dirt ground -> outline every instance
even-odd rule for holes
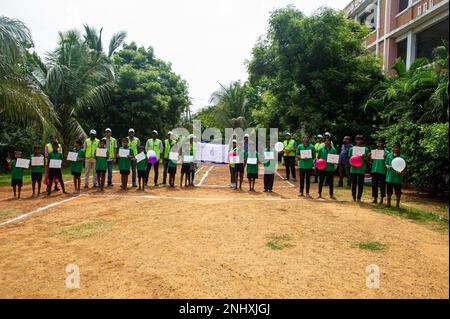
[[[31,198],[29,185],[25,185],[21,201],[13,200],[10,187],[0,187],[0,298],[449,298],[449,231],[440,231],[419,223],[374,211],[370,206],[351,203],[349,189],[337,189],[336,194],[338,201],[298,198],[298,185],[282,180],[277,176],[273,193],[262,193],[262,174],[257,182],[256,192],[249,194],[246,182],[242,191],[235,191],[227,187],[229,177],[227,166],[202,164],[196,178],[196,189],[150,187],[143,192],[135,190],[119,191],[119,174],[114,175],[115,186],[102,193],[93,188],[79,196],[56,194]],[[80,268],[80,289],[66,288],[66,266],[72,263]],[[380,271],[380,285],[379,289],[366,287],[368,265],[377,265]],[[366,250],[358,248],[358,243],[379,242],[385,247],[380,250]],[[276,250],[267,243],[276,238],[283,238],[287,245]],[[317,194],[317,184],[312,184],[312,194]],[[73,184],[67,181],[68,192],[73,191]],[[364,201],[370,201],[369,186]],[[406,198],[405,205],[413,203]]]

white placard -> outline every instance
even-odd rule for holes
[[[274,158],[274,152],[264,152],[264,158],[267,160],[273,160]]]
[[[193,156],[189,155],[184,155],[183,158],[183,162],[185,163],[189,163],[193,162],[194,158]]]
[[[142,152],[135,156],[137,162],[142,162],[140,161],[145,160],[146,157],[144,152]]]
[[[50,159],[49,168],[61,168],[62,164],[62,160]]]
[[[312,150],[308,149],[310,150],[300,150],[300,158],[303,159],[311,159],[312,157]]]
[[[384,150],[372,150],[371,153],[371,158],[374,160],[384,160]]]
[[[130,153],[130,149],[119,149],[119,157],[128,157],[128,156]]]
[[[105,148],[97,148],[96,151],[96,156],[101,157],[107,157],[107,149]]]
[[[78,157],[78,153],[76,152],[69,152],[67,156],[67,160],[70,161],[77,161]]]
[[[170,152],[169,155],[169,159],[172,161],[178,161],[179,157],[179,156],[178,152]]]
[[[338,164],[339,164],[339,155],[335,154],[328,154],[327,157],[327,163]]]
[[[352,155],[362,156],[365,155],[365,147],[362,147],[354,146],[352,151]]]
[[[257,164],[257,158],[255,157],[251,157],[250,159],[250,156],[247,160],[247,164],[253,165]]]
[[[29,168],[30,160],[21,158],[18,158],[16,161],[16,166],[17,168],[21,168],[28,169]]]
[[[38,156],[40,157],[32,157],[31,160],[31,165],[34,166],[43,166],[44,164],[44,157],[42,156]]]
[[[240,158],[239,156],[230,156],[230,163],[235,164],[241,163]]]

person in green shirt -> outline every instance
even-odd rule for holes
[[[255,191],[255,183],[257,178],[258,180],[258,171],[259,155],[257,151],[256,150],[256,146],[254,142],[250,142],[248,146],[248,152],[245,152],[244,157],[244,166],[246,166],[247,170],[247,176],[249,184],[249,191]],[[256,164],[249,164],[247,160],[252,159],[253,162],[255,158],[256,160]]]
[[[400,143],[395,143],[392,149],[392,153],[389,153],[386,158],[386,165],[387,171],[386,175],[387,195],[387,206],[391,208],[391,202],[393,191],[395,191],[396,197],[396,207],[400,209],[400,202],[402,191],[403,177],[405,170],[400,173],[396,171],[392,168],[392,162],[395,158],[399,157],[404,159],[400,152]]]
[[[78,139],[78,140],[75,141],[73,150],[71,151],[78,154],[77,159],[77,160],[72,162],[71,165],[71,173],[73,177],[74,186],[75,190],[75,193],[79,193],[81,189],[81,175],[83,167],[83,163],[85,159],[85,152],[81,145],[83,145],[82,141]]]
[[[132,150],[127,143],[129,142],[128,138],[123,138],[122,141],[122,147],[119,148],[119,151],[117,155],[119,168],[121,176],[121,189],[123,190],[127,190],[128,179],[129,173],[130,175],[131,162],[134,156],[133,148]],[[120,149],[129,150],[129,152],[127,156],[123,157],[120,156]]]
[[[49,164],[48,173],[49,179],[47,187],[47,194],[50,195],[51,193],[51,189],[52,183],[56,183],[58,180],[61,186],[61,187],[64,194],[67,194],[62,176],[61,168],[58,168],[50,167],[53,160],[60,161],[62,161],[63,157],[63,154],[59,152],[59,144],[56,142],[52,144],[53,152],[49,153],[48,157],[49,159]]]
[[[175,179],[177,168],[177,161],[172,160],[169,158],[168,157],[167,167],[168,165],[169,182],[169,186],[170,188],[174,188],[175,186]]]
[[[15,159],[11,160],[9,156],[7,159],[8,165],[8,167],[11,172],[11,185],[13,189],[14,198],[20,199],[21,191],[21,189],[23,185],[23,172],[24,168],[16,167],[17,159],[23,158],[22,157],[22,152],[20,151],[15,151],[14,154]]]
[[[106,150],[106,155],[107,156],[100,156],[96,155],[96,168],[95,166],[97,177],[97,182],[99,186],[99,191],[103,191],[104,189],[106,175],[107,165],[107,161],[109,157],[108,150],[109,149],[106,149],[106,139],[101,139],[103,140],[100,140],[98,149],[102,149]]]
[[[183,160],[181,169],[180,186],[181,188],[183,185],[183,178],[185,182],[185,187],[187,187],[191,185],[191,180],[190,182],[191,175],[190,173],[192,161],[186,161],[185,155],[186,156],[193,156],[193,148],[188,140],[187,142],[183,143],[183,145],[181,149],[181,153]]]
[[[291,138],[291,133],[289,132],[285,132],[285,140],[283,143],[284,147],[283,154],[283,158],[286,169],[286,180],[290,180],[290,175],[292,175],[292,178],[295,182],[296,178],[295,157],[295,153],[297,146],[297,144],[295,140]]]
[[[334,196],[334,172],[338,166],[327,162],[327,166],[323,170],[319,170],[319,188],[318,190],[319,194],[318,198],[322,198],[322,192],[323,186],[326,181],[329,187],[329,194],[331,199],[336,199]],[[328,154],[337,154],[337,150],[333,147],[332,148],[331,142],[332,142],[330,137],[324,137],[324,146],[320,147],[318,153],[318,159],[324,159],[326,162],[328,158]]]
[[[310,199],[310,187],[311,175],[314,167],[314,163],[313,161],[316,157],[316,151],[315,146],[310,144],[310,136],[306,133],[303,138],[303,143],[298,146],[296,152],[296,157],[298,161],[299,170],[300,178],[300,192],[299,196],[304,197],[305,181],[306,179],[306,196]],[[306,150],[311,150],[311,158],[301,158],[301,152]]]
[[[40,195],[41,189],[42,178],[44,170],[44,165],[32,165],[32,163],[31,162],[31,167],[32,187],[32,196],[35,196],[36,183],[38,187],[37,196],[39,196]],[[30,156],[33,157],[40,157],[44,158],[44,156],[41,152],[41,147],[37,145],[38,146],[34,146],[34,153]]]
[[[271,192],[273,191],[273,187],[275,176],[276,166],[277,162],[276,157],[276,153],[274,147],[271,143],[269,137],[266,141],[265,156],[265,158],[267,153],[273,153],[269,156],[273,159],[264,159],[263,163],[264,169],[264,192]]]
[[[383,159],[372,159],[372,155],[373,154],[369,153],[369,160],[371,160],[372,166],[371,170],[372,182],[372,192],[373,202],[371,203],[378,204],[378,189],[380,189],[380,193],[381,197],[380,200],[380,204],[383,204],[384,198],[386,195],[386,158],[389,153],[385,148],[385,140],[382,136],[378,140],[377,150],[381,150],[384,151],[384,155]]]
[[[363,135],[356,135],[355,140],[356,145],[349,150],[349,158],[353,157],[353,150],[355,146],[360,147],[364,147],[364,153],[361,157],[363,162],[362,166],[358,167],[351,165],[350,170],[352,189],[352,196],[354,201],[361,201],[362,196],[363,192],[365,175],[367,166],[367,162],[369,151],[368,147],[363,146],[364,140]]]
[[[140,161],[136,164],[138,180],[138,190],[144,190],[147,178],[147,157],[145,153],[145,147],[143,146],[139,146],[138,151],[139,153],[143,153],[145,157],[145,158]]]

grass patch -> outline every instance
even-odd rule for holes
[[[18,212],[19,214],[19,210],[12,208],[8,209],[5,209],[0,211],[0,217],[9,217],[17,214]]]
[[[374,241],[376,242],[368,241],[370,242],[361,242],[353,245],[353,247],[356,247],[363,250],[377,251],[382,250],[385,248],[385,245],[379,242]]]
[[[56,234],[71,240],[79,239],[83,239],[95,236],[100,236],[111,230],[112,226],[114,222],[110,220],[100,219],[96,219],[65,227],[58,231]]]
[[[291,238],[289,235],[286,234],[278,236],[276,235],[271,235],[267,238],[270,240],[266,243],[266,247],[268,247],[274,250],[280,250],[284,248],[288,248],[293,246],[292,242],[290,244]]]

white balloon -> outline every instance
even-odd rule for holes
[[[401,172],[406,168],[406,163],[404,159],[399,157],[395,157],[397,158],[393,159],[391,165],[394,170],[400,173]]]
[[[284,150],[284,144],[282,142],[279,142],[275,143],[274,147],[277,152],[280,152]]]

